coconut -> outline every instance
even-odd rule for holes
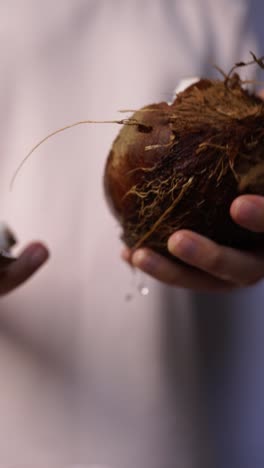
[[[244,88],[242,81],[237,73],[232,73],[222,79],[214,80],[203,78],[178,94],[171,104],[165,102],[149,105],[137,111],[126,121],[114,142],[106,163],[104,178],[104,186],[107,199],[112,211],[122,227],[122,239],[129,248],[148,247],[168,257],[167,242],[170,235],[179,229],[189,229],[207,237],[220,244],[240,249],[254,249],[263,245],[264,234],[252,232],[235,224],[230,215],[230,205],[235,198],[243,193],[264,195],[264,103],[258,96]],[[236,66],[246,65],[242,62]]]

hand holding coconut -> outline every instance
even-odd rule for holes
[[[260,98],[244,89],[243,83],[238,75],[229,73],[223,81],[203,79],[177,95],[175,101],[170,105],[163,103],[148,106],[136,112],[131,118],[130,125],[124,127],[114,143],[106,165],[105,182],[106,193],[112,208],[123,229],[122,237],[129,249],[124,252],[124,258],[161,281],[178,286],[197,289],[224,290],[255,283],[264,276],[264,257],[256,249],[263,249],[264,233],[264,165],[264,104]],[[264,68],[263,61],[252,54],[254,61]],[[237,66],[246,65],[240,62]]]

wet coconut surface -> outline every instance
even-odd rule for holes
[[[254,249],[263,245],[264,234],[254,233],[240,227],[233,222],[229,213],[231,203],[238,196],[244,193],[264,195],[264,106],[263,101],[243,88],[238,73],[221,80],[202,79],[179,94],[171,105],[164,102],[147,106],[137,111],[128,119],[114,142],[106,163],[104,182],[107,199],[122,228],[122,238],[126,245],[131,248],[146,246],[166,256],[170,256],[167,249],[167,242],[170,235],[178,229],[190,229],[208,237],[221,244],[243,249]]]

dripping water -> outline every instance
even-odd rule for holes
[[[135,298],[136,294],[140,294],[142,296],[148,296],[150,292],[149,287],[147,284],[145,276],[142,272],[138,270],[132,269],[132,274],[130,292],[129,290],[125,296],[125,301],[128,302],[132,301]]]

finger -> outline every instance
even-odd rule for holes
[[[232,285],[226,283],[211,276],[206,273],[173,262],[159,255],[148,249],[138,249],[132,256],[132,264],[154,278],[162,282],[179,287],[203,291],[225,291],[231,289]]]
[[[126,262],[130,264],[131,264],[132,252],[132,250],[127,247],[124,247],[121,252],[121,258]]]
[[[250,230],[257,232],[264,232],[264,197],[259,196],[255,195],[244,195],[237,198],[232,204],[230,209],[230,213],[234,221],[238,224]]]
[[[250,285],[255,283],[264,277],[264,257],[258,256],[254,254],[218,245],[214,242],[202,236],[190,231],[181,230],[177,232],[170,237],[168,244],[168,248],[171,253],[191,265],[198,268],[219,279],[241,286]]]
[[[14,289],[19,286],[31,277],[45,262],[49,258],[49,253],[46,247],[40,243],[32,243],[23,251],[16,261],[10,264],[10,265],[0,272],[0,296],[8,293]]]

